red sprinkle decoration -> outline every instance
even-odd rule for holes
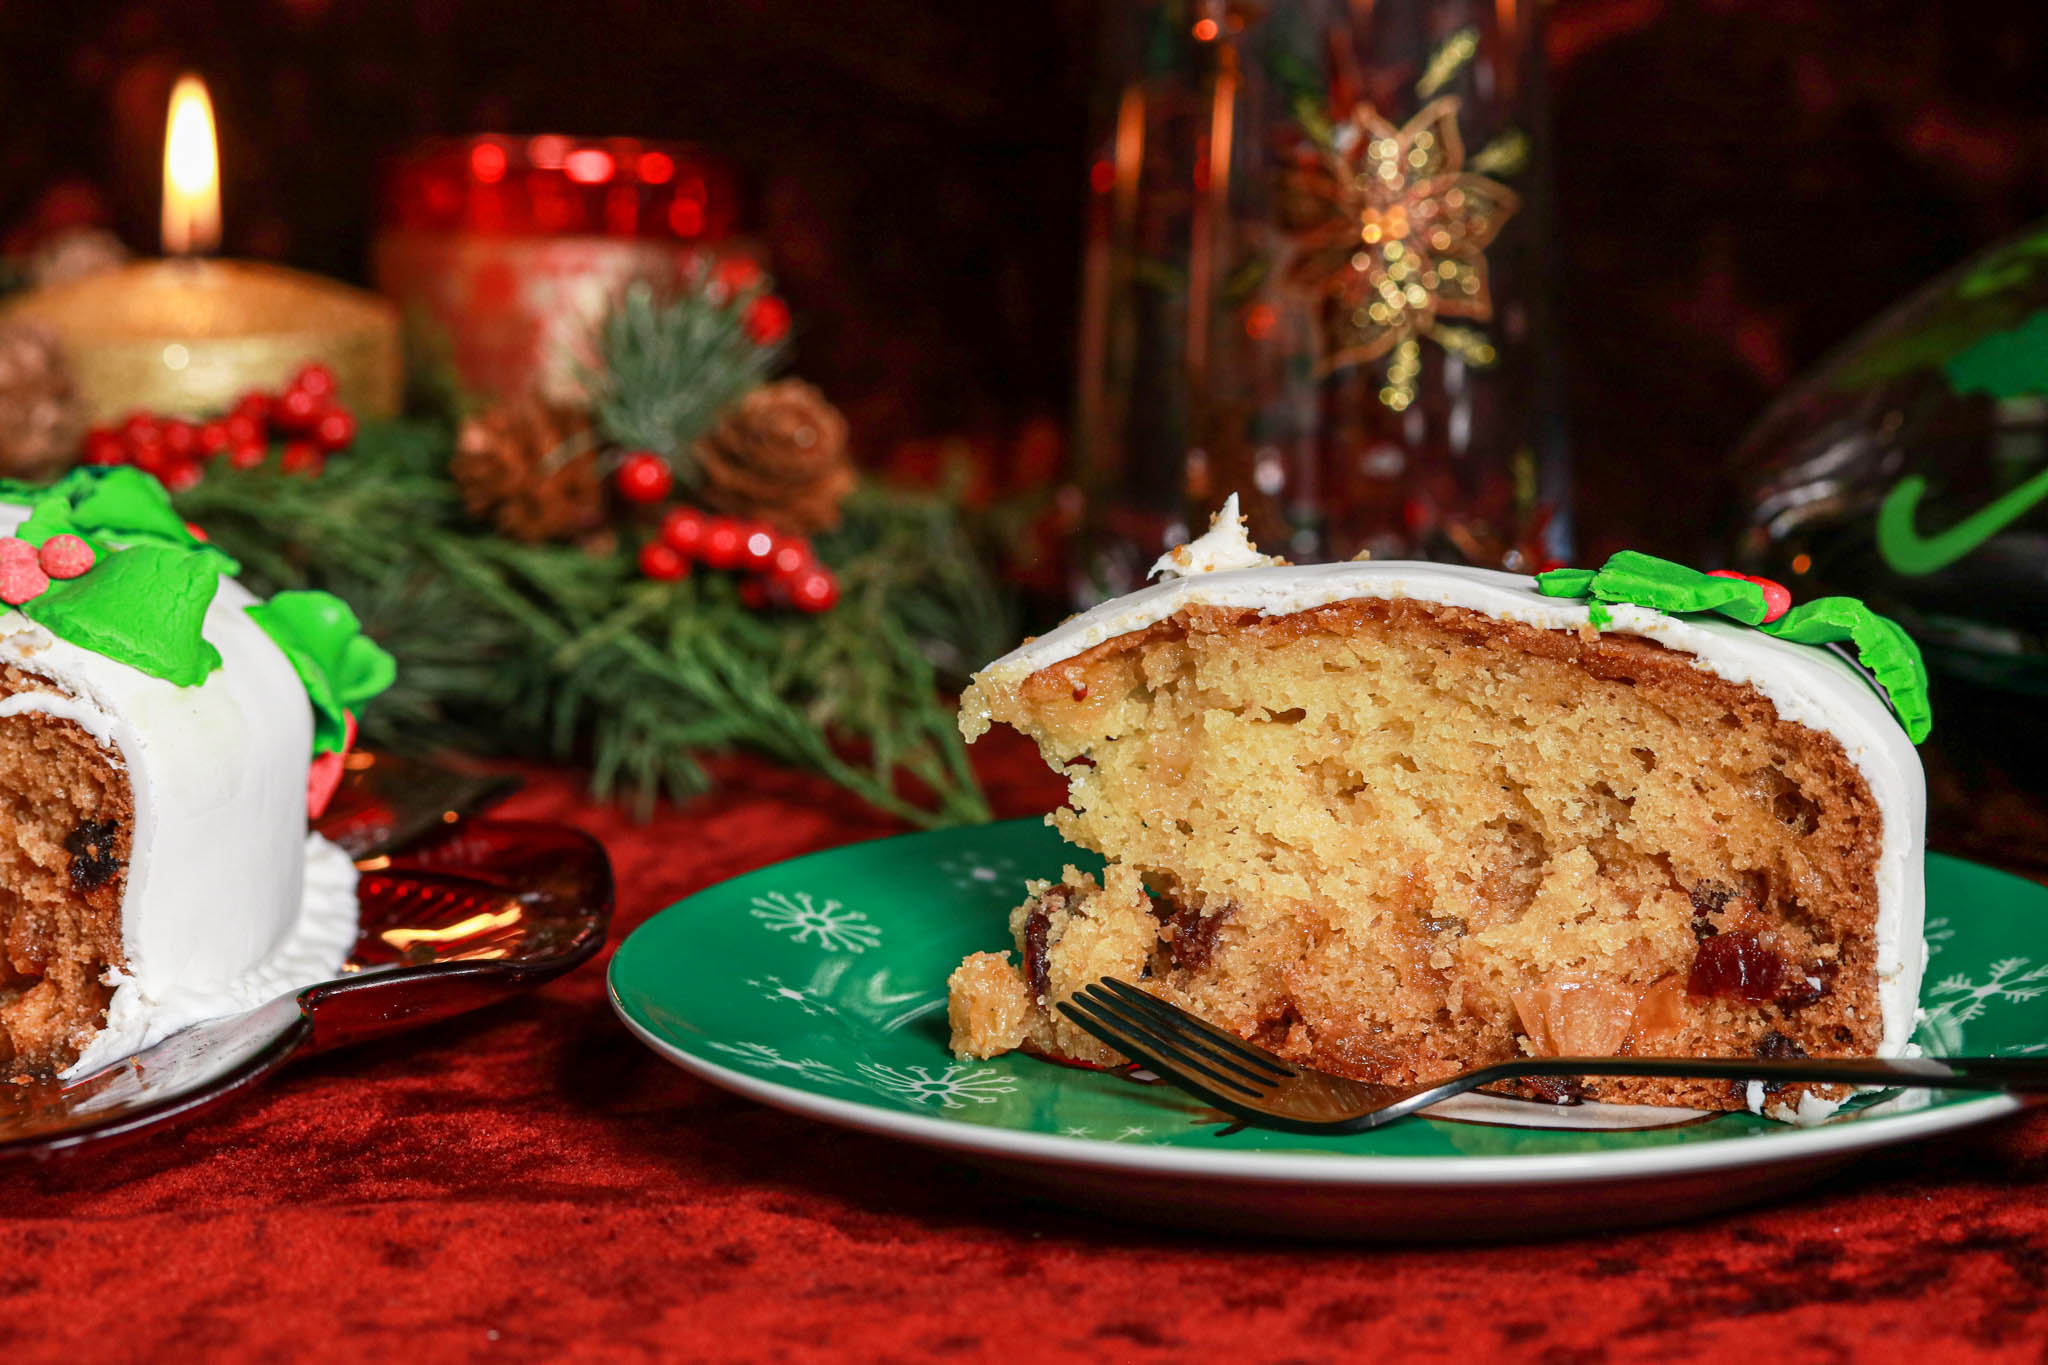
[[[95,562],[95,553],[89,544],[78,536],[66,533],[52,536],[41,546],[38,556],[39,567],[52,579],[63,580],[75,579],[91,569]]]
[[[1789,590],[1774,580],[1725,569],[1710,571],[1708,575],[1753,583],[1762,590],[1766,609],[1762,623],[1770,623],[1785,615],[1792,605],[1792,599]]]
[[[657,581],[672,582],[683,578],[689,573],[689,563],[683,556],[661,540],[650,540],[641,547],[638,557],[639,570],[645,577]]]
[[[639,451],[627,455],[619,465],[615,478],[620,493],[629,501],[645,505],[658,502],[667,497],[673,485],[673,474],[666,460],[651,452]]]
[[[19,606],[33,599],[49,588],[50,578],[39,565],[37,549],[19,538],[11,536],[0,540],[0,601],[10,606]]]

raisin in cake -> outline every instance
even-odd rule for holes
[[[265,605],[222,572],[233,565],[178,521],[161,487],[135,470],[80,470],[50,490],[7,484],[0,498],[0,691],[0,1075],[65,1070],[82,1075],[195,1021],[242,1010],[336,973],[356,938],[355,868],[343,852],[308,831],[308,810],[331,792],[353,719],[345,710],[389,682],[389,657],[358,635],[345,607],[321,594],[285,594]]]
[[[953,1048],[979,1058],[1021,1047],[1085,1063],[1119,1061],[1053,1008],[1078,987],[1106,975],[1125,979],[1295,1060],[1362,1079],[1410,1082],[1517,1055],[1898,1055],[1908,1044],[1921,976],[1923,777],[1906,725],[1925,726],[1917,652],[1895,626],[1840,598],[1785,616],[1778,585],[1700,574],[1639,555],[1536,579],[1427,563],[1358,563],[1292,567],[1259,556],[1245,539],[1231,503],[1209,534],[1161,561],[1167,581],[1101,606],[988,666],[963,696],[961,726],[970,741],[998,721],[1024,731],[1070,782],[1070,805],[1048,818],[1069,840],[1106,858],[1105,871],[1036,884],[1010,918],[1015,952],[974,954],[951,977]],[[1591,1097],[1724,1108],[1762,1098],[1722,1084],[1587,1080]],[[1850,641],[1892,686],[1891,704],[1865,673],[1816,639]],[[1831,1098],[1788,1091],[1772,1111],[1824,1114]]]

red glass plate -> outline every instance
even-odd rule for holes
[[[503,783],[484,783],[446,808],[432,831],[395,852],[359,858],[360,931],[344,975],[241,1014],[197,1025],[72,1085],[46,1081],[0,1086],[0,1159],[50,1158],[85,1147],[139,1136],[216,1107],[262,1082],[291,1059],[447,1018],[492,1003],[561,975],[593,957],[604,942],[613,905],[612,873],[603,845],[577,829],[549,823],[460,818],[464,805],[502,795]],[[402,795],[428,770],[378,759],[383,772],[351,774],[355,788],[381,788],[394,805],[418,804]]]

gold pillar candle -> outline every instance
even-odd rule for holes
[[[80,399],[94,423],[112,422],[134,409],[198,416],[224,411],[249,389],[279,390],[305,364],[316,360],[334,371],[339,401],[364,416],[390,416],[398,410],[403,392],[398,309],[377,295],[290,269],[253,262],[175,259],[137,263],[31,292],[10,303],[0,317],[44,324],[58,335]]]
[[[311,275],[268,264],[203,259],[220,234],[219,172],[213,112],[203,82],[186,74],[172,91],[166,129],[162,215],[162,243],[173,259],[138,263],[30,292],[0,309],[0,320],[38,322],[57,335],[78,396],[91,422],[108,423],[135,409],[198,417],[224,411],[249,390],[281,390],[299,368],[316,360],[334,372],[337,400],[363,417],[391,416],[400,408],[403,382],[398,310],[379,296]]]

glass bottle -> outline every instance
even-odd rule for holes
[[[1087,506],[1071,587],[1081,603],[1136,587],[1152,558],[1202,525],[1229,492],[1238,492],[1260,545],[1293,558],[1430,557],[1529,571],[1566,554],[1565,477],[1541,269],[1546,201],[1540,46],[1535,5],[1506,0],[1126,0],[1107,25],[1099,135],[1090,174],[1077,406],[1077,473]]]

